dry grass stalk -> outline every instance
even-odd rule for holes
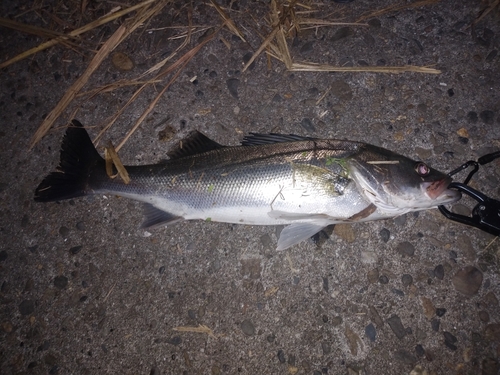
[[[481,10],[480,14],[472,23],[473,26],[477,24],[488,14],[494,9],[500,5],[500,0],[494,0],[484,9]]]
[[[118,12],[105,16],[82,27],[74,30],[65,35],[55,37],[56,38],[43,43],[16,56],[0,64],[0,69],[4,68],[16,62],[23,60],[29,56],[66,41],[102,25],[110,22],[120,17],[150,4],[156,0],[146,0],[146,1]],[[20,31],[24,31],[17,28],[16,29]],[[8,27],[8,25],[2,25]]]
[[[432,74],[440,74],[439,70],[427,67],[411,66],[381,67],[377,66],[359,67],[343,67],[323,64],[304,62],[294,62],[291,56],[286,38],[292,30],[299,30],[303,21],[305,25],[313,25],[313,21],[322,21],[310,18],[296,18],[292,9],[286,9],[283,6],[279,11],[276,0],[271,1],[271,9],[272,31],[244,67],[244,72],[248,67],[263,50],[267,49],[267,54],[283,62],[287,70],[294,71],[336,72],[362,72],[385,73],[399,73],[410,72]],[[440,0],[425,0],[418,2],[409,6],[421,6],[434,3]],[[334,23],[327,21],[319,22],[318,26],[326,26]],[[390,10],[397,9],[403,6],[392,6]],[[358,22],[350,25],[366,26]],[[277,43],[272,43],[275,38]],[[382,11],[387,11],[387,7]]]
[[[173,329],[174,331],[183,332],[187,332],[202,333],[207,334],[211,337],[213,338],[217,338],[211,329],[205,325],[200,324],[196,327],[190,326],[184,326],[174,327]]]
[[[413,3],[407,4],[394,4],[385,8],[369,13],[360,17],[356,22],[360,22],[369,18],[378,17],[382,15],[387,13],[394,12],[405,9],[416,8],[429,5],[436,4],[441,0],[420,0],[422,1],[417,1]]]
[[[111,141],[109,141],[108,145],[105,149],[105,156],[106,170],[108,177],[114,179],[118,174],[122,180],[126,184],[130,184],[130,178],[128,173],[126,169],[120,159]],[[117,171],[117,175],[113,174],[113,164]]]
[[[148,19],[159,13],[161,10],[170,0],[161,0],[156,2],[152,7],[141,8],[137,15],[120,26],[115,32],[104,44],[92,59],[84,73],[80,76],[66,92],[63,97],[56,106],[49,114],[37,130],[31,141],[30,149],[46,134],[56,120],[72,101],[76,95],[87,82],[91,76],[109,54],[127,37]],[[148,0],[143,3],[152,4],[153,0]]]
[[[217,11],[223,20],[227,28],[236,35],[244,42],[246,42],[243,35],[231,19],[218,4],[211,0],[211,4]]]
[[[172,78],[158,94],[148,107],[139,118],[131,129],[117,147],[116,150],[119,151],[127,141],[130,137],[154,108],[163,95],[166,91],[175,81],[184,68],[189,62],[199,51],[206,44],[211,41],[221,28],[225,26],[225,21],[224,24],[212,34],[192,49],[185,54],[180,58],[164,72],[160,72],[154,79],[158,79],[162,78],[167,74],[173,71],[178,67],[179,68]]]

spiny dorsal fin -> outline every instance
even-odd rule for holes
[[[182,140],[178,146],[166,154],[172,159],[177,159],[214,150],[218,149],[226,147],[212,140],[203,134],[197,131],[192,131],[186,138]]]
[[[254,146],[259,145],[281,143],[285,142],[302,141],[315,140],[316,138],[300,136],[292,134],[286,135],[279,134],[273,133],[269,134],[251,133],[245,137],[241,143],[244,146]]]

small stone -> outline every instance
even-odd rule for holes
[[[300,49],[300,53],[302,54],[306,54],[312,51],[313,50],[314,42],[315,41],[309,41],[305,43],[304,44]]]
[[[479,116],[484,123],[489,124],[493,124],[494,118],[494,112],[490,110],[484,110],[486,111],[482,111]]]
[[[65,227],[66,226],[61,226],[59,229],[59,233],[62,237],[66,237],[69,233],[70,232],[69,228]]]
[[[261,264],[261,260],[258,258],[253,258],[251,259],[243,259],[240,261],[241,265],[241,271],[240,271],[243,276],[247,276],[251,279],[258,279],[260,278],[262,269]]]
[[[125,71],[129,71],[133,69],[134,68],[134,64],[132,60],[131,60],[129,56],[121,52],[114,52],[112,56],[112,64],[119,70]]]
[[[469,138],[469,134],[467,130],[468,129],[466,129],[462,127],[463,128],[460,128],[457,132],[457,134],[461,137],[465,138]]]
[[[255,334],[255,327],[253,323],[249,320],[247,319],[243,321],[240,326],[243,333],[247,335],[248,336],[254,336]]]
[[[251,57],[252,59],[253,53],[251,52],[247,52],[243,57],[242,59],[245,65],[246,64],[250,61]],[[253,70],[255,66],[255,59],[249,66],[248,68],[249,70]]]
[[[321,344],[323,355],[327,355],[330,354],[331,350],[331,346],[328,342],[324,341]]]
[[[7,251],[3,250],[1,251],[0,252],[0,262],[1,262],[5,261],[8,257]]]
[[[354,34],[354,31],[349,27],[343,27],[339,29],[338,29],[331,39],[330,40],[331,42],[335,42],[342,39],[352,35]]]
[[[381,275],[379,278],[379,282],[384,285],[389,283],[389,278],[385,275]]]
[[[437,308],[436,310],[436,314],[439,318],[440,317],[444,316],[447,311],[445,308]]]
[[[405,286],[410,286],[412,284],[413,280],[412,276],[408,274],[403,274],[402,277],[402,284]]]
[[[404,349],[398,349],[394,354],[394,358],[399,361],[405,363],[413,365],[417,362],[416,357]]]
[[[377,282],[379,278],[379,270],[376,268],[369,271],[368,270],[367,277],[368,281],[373,284]]]
[[[493,59],[497,56],[498,52],[497,50],[492,50],[487,56],[485,59],[486,62],[490,62],[494,60]]]
[[[343,81],[334,81],[331,85],[331,93],[335,96],[340,100],[344,101],[348,101],[352,99],[353,97],[353,93],[351,88],[347,82]]]
[[[431,327],[435,332],[439,331],[440,324],[440,320],[437,318],[435,318],[431,320]]]
[[[352,355],[356,356],[358,352],[358,342],[362,342],[361,341],[359,337],[350,327],[346,326],[344,333],[347,339],[350,350]]]
[[[403,241],[405,242],[402,242],[397,245],[397,252],[403,256],[413,256],[415,251],[415,249],[413,245],[409,242],[407,241]]]
[[[372,323],[371,323],[365,327],[365,333],[368,338],[373,342],[376,340],[376,329]]]
[[[75,246],[70,248],[69,251],[70,253],[74,255],[80,252],[83,247],[84,246],[78,245],[80,246]]]
[[[369,307],[370,315],[371,320],[380,328],[384,325],[384,323],[377,310],[374,306],[370,305]]]
[[[240,81],[236,78],[231,78],[226,81],[226,82],[228,89],[231,95],[236,99],[238,99],[238,90]]]
[[[342,317],[340,316],[334,316],[331,320],[331,324],[335,327],[341,325],[343,321]]]
[[[500,343],[500,323],[491,323],[493,324],[488,324],[485,328],[484,332],[484,336],[485,340]]]
[[[273,334],[271,334],[267,336],[266,339],[269,343],[275,342],[274,341],[276,336]]]
[[[459,271],[452,277],[452,282],[456,290],[465,295],[471,297],[477,293],[482,283],[483,279],[483,274],[476,267],[472,266],[467,266]]]
[[[488,323],[490,319],[489,315],[487,311],[482,310],[482,311],[479,312],[479,317],[482,322]]]
[[[390,231],[388,229],[384,228],[381,230],[380,230],[379,234],[381,238],[381,240],[385,243],[387,243],[389,241],[390,237]]]
[[[19,307],[19,311],[23,316],[28,315],[29,315],[34,312],[35,306],[35,305],[34,301],[30,300],[24,300],[20,303]]]
[[[417,344],[419,345],[416,345],[415,350],[417,356],[420,357],[424,357],[425,355],[425,351],[422,345],[421,344]]]
[[[167,343],[172,345],[177,346],[181,344],[182,342],[182,338],[179,336],[174,336],[166,340]]]
[[[500,368],[500,364],[498,360],[499,359],[489,357],[484,359],[483,360],[481,364],[482,370],[481,374],[484,375],[497,375],[499,372]]]
[[[78,223],[77,221],[76,228],[77,229],[81,231],[84,231],[86,229],[85,224],[83,221],[79,221]]]
[[[402,323],[400,318],[396,315],[392,315],[387,321],[390,327],[393,332],[400,340],[406,335],[406,331]]]
[[[68,284],[68,278],[62,275],[60,276],[55,277],[54,281],[54,285],[58,288],[60,289],[64,289]]]
[[[353,243],[354,242],[356,237],[354,231],[351,224],[336,224],[334,228],[334,233],[338,236],[344,240],[349,243]]]
[[[426,318],[430,320],[434,315],[436,311],[436,310],[432,302],[429,298],[425,297],[422,296],[421,299],[424,315],[426,316]]]
[[[285,355],[283,350],[279,350],[277,354],[278,359],[280,363],[285,363],[286,361]]]
[[[434,276],[440,280],[443,280],[444,276],[444,269],[443,265],[439,265],[437,266],[436,266],[433,272]]]
[[[315,128],[312,122],[309,118],[303,118],[300,124],[304,130],[308,131],[306,132],[314,133],[316,129]]]
[[[468,121],[472,123],[477,123],[478,119],[478,114],[476,112],[472,111],[470,111],[469,113],[468,111],[467,117]]]

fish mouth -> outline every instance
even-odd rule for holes
[[[425,191],[428,197],[433,200],[439,200],[444,202],[440,204],[453,202],[461,198],[461,194],[456,190],[447,189],[449,185],[452,181],[452,179],[448,177],[442,179],[431,182],[426,182],[422,183],[422,187]]]

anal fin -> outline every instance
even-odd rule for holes
[[[179,221],[184,219],[182,217],[176,216],[164,211],[159,209],[151,204],[147,203],[143,203],[143,208],[144,220],[140,228],[149,228],[151,229],[159,227],[163,225],[171,224]]]
[[[313,223],[309,222],[307,223],[301,222],[303,223],[296,223],[286,226],[281,232],[280,236],[278,240],[277,249],[278,251],[286,249],[294,245],[306,240],[315,234],[320,231],[328,225],[328,223],[318,222],[320,223]]]

